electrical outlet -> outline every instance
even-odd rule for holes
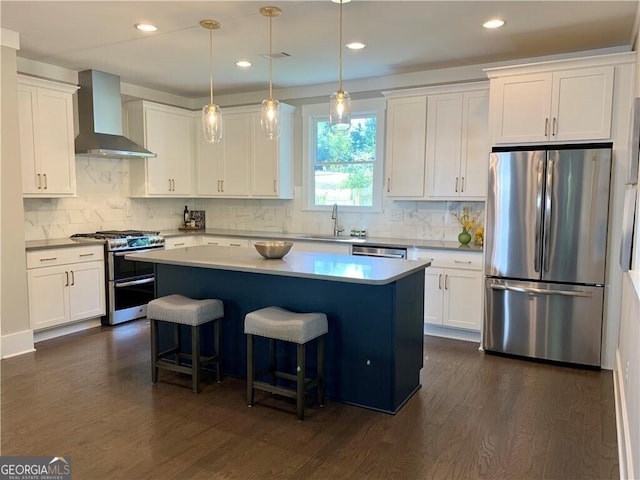
[[[131,217],[132,215],[132,208],[130,199],[126,199],[125,202],[125,216],[127,217]]]
[[[401,209],[392,209],[394,210],[390,210],[390,220],[393,221],[403,221],[404,219],[404,211]]]

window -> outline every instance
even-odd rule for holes
[[[344,207],[348,211],[381,211],[384,128],[384,100],[352,101],[353,110],[350,130],[345,134],[331,133],[328,121],[328,104],[308,105],[302,107],[304,135],[304,188],[306,208],[320,210],[330,208],[334,203]]]

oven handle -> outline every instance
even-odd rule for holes
[[[119,288],[133,286],[151,283],[155,282],[155,278],[153,276],[152,278],[148,278],[139,280],[132,281],[119,283],[114,283],[114,288]]]
[[[352,255],[357,256],[364,256],[375,257],[388,258],[403,259],[406,257],[402,254],[393,254],[371,253],[363,253],[353,252]]]
[[[151,248],[149,249],[135,250],[131,250],[123,252],[113,252],[113,255],[117,257],[123,257],[126,255],[134,253],[136,254],[141,253],[145,253],[156,249],[152,248]]]

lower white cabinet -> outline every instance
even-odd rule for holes
[[[412,258],[432,261],[432,265],[425,270],[424,322],[428,324],[477,331],[481,330],[482,310],[482,252],[454,252],[443,250],[416,250]]]
[[[247,248],[249,247],[249,242],[247,239],[230,237],[228,237],[204,236],[202,240],[203,244],[206,245],[227,246]]]
[[[349,255],[351,248],[350,244],[332,242],[310,241],[298,241],[294,243],[292,251],[301,252],[306,252],[304,251],[327,253],[342,254]]]
[[[179,236],[165,237],[165,244],[164,242],[165,249],[170,249],[186,247],[200,245],[202,244],[202,237],[199,235],[181,235]]]
[[[77,321],[103,316],[106,312],[103,246],[87,246],[58,249],[48,249],[27,252],[27,267],[30,319],[31,329],[37,330]]]

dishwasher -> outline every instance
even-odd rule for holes
[[[352,255],[361,256],[381,257],[386,258],[407,259],[407,248],[388,247],[369,245],[365,246],[361,245],[352,245]]]

